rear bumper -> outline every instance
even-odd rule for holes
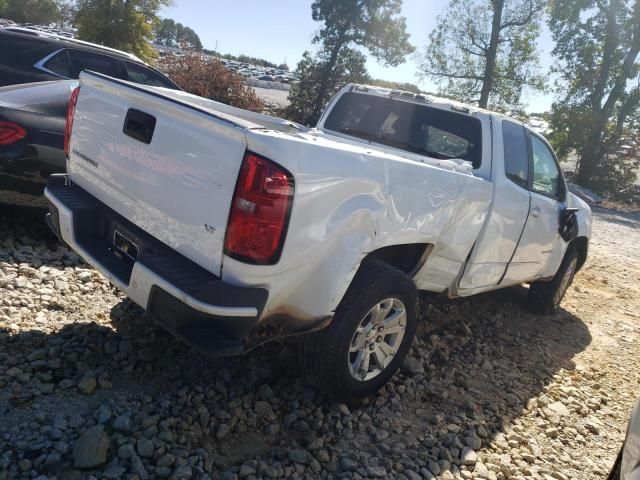
[[[139,305],[147,310],[151,318],[189,345],[208,355],[221,356],[240,354],[258,343],[252,339],[269,294],[266,289],[230,285],[140,229],[76,185],[68,185],[66,175],[51,175],[45,194],[50,204],[50,212],[47,216],[47,223],[57,236]],[[139,249],[135,261],[114,248],[113,238],[116,230],[132,240]]]

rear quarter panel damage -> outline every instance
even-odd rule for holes
[[[470,175],[435,167],[362,146],[338,143],[325,136],[309,134],[289,135],[278,132],[257,130],[247,132],[247,148],[280,164],[293,173],[295,180],[295,194],[288,231],[280,260],[276,265],[255,267],[224,257],[223,280],[233,283],[267,287],[270,293],[262,318],[278,315],[293,317],[301,329],[330,316],[342,299],[362,260],[367,254],[385,246],[415,243],[429,243],[435,248],[415,278],[419,288],[442,292],[455,281],[483,224],[491,198],[492,186],[490,182]]]

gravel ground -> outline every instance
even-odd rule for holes
[[[142,311],[48,235],[45,229],[28,221],[0,219],[0,478],[116,479],[260,478],[527,479],[602,479],[609,470],[622,441],[630,408],[639,394],[640,216],[601,209],[595,213],[594,237],[587,266],[577,278],[558,314],[546,318],[528,313],[524,306],[525,287],[449,302],[425,295],[421,301],[422,323],[415,346],[401,373],[381,392],[360,405],[335,404],[304,383],[292,343],[269,345],[241,358],[214,360],[198,355],[152,324]]]

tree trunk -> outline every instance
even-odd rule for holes
[[[321,112],[324,105],[324,99],[326,95],[328,87],[328,81],[332,71],[334,68],[338,58],[340,51],[344,44],[344,33],[341,33],[331,51],[331,54],[328,62],[324,70],[313,108],[311,123],[316,122]]]
[[[594,123],[582,149],[579,161],[579,166],[576,179],[578,184],[585,186],[589,186],[594,175],[597,166],[601,159],[601,157],[604,153],[601,147],[608,118],[608,115],[602,110],[595,115]]]
[[[493,0],[493,5],[494,9],[491,34],[489,46],[487,53],[479,104],[480,108],[487,108],[490,94],[493,87],[494,76],[499,38],[501,26],[503,9],[504,5],[504,0]]]

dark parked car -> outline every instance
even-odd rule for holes
[[[32,83],[0,88],[0,211],[6,210],[8,206],[33,207],[46,208],[46,201],[42,195],[49,174],[64,172],[66,160],[63,149],[65,124],[67,107],[72,89],[78,84],[76,80]]]
[[[0,86],[64,79],[77,79],[81,70],[90,70],[118,78],[138,83],[175,89],[180,89],[174,82],[157,70],[149,66],[133,55],[113,49],[36,30],[16,27],[0,28]]]

